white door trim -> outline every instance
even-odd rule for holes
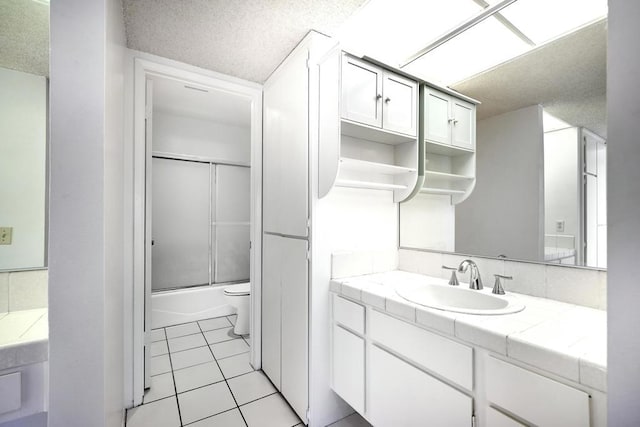
[[[251,251],[250,255],[251,271],[250,275],[251,287],[251,317],[250,332],[252,340],[250,355],[252,366],[257,369],[261,369],[261,262],[262,210],[262,89],[253,85],[246,85],[182,69],[145,59],[134,58],[133,93],[133,261],[132,320],[133,332],[132,355],[125,355],[125,360],[133,360],[131,383],[134,407],[141,404],[144,391],[145,279],[145,252],[146,248],[145,227],[146,182],[145,175],[146,150],[145,143],[145,104],[146,80],[148,76],[160,76],[231,93],[251,100]]]

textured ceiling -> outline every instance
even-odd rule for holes
[[[327,34],[333,34],[344,21],[366,1],[364,0],[203,0],[123,0],[128,47],[256,82],[262,83],[310,29],[314,29]]]
[[[600,21],[497,67],[453,86],[455,90],[477,99],[483,103],[478,108],[478,119],[486,118],[534,104],[540,104],[551,114],[575,126],[583,126],[606,138],[606,21]]]
[[[206,91],[187,88],[184,83],[166,78],[153,77],[153,104],[155,110],[161,111],[177,115],[208,120],[235,126],[250,127],[251,113],[251,105],[248,99],[227,92],[212,90]]]
[[[49,64],[49,7],[47,3],[30,0],[0,0],[0,67],[16,70],[38,75],[48,76]]]

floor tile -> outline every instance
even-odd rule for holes
[[[220,329],[204,332],[205,338],[208,344],[214,344],[219,342],[228,341],[234,339],[240,339],[241,337],[233,333],[233,327],[226,328]]]
[[[168,353],[167,341],[162,341],[152,342],[150,347],[151,355],[152,357]]]
[[[189,427],[246,427],[246,425],[239,410],[235,407],[234,409],[194,423],[187,426]]]
[[[203,363],[214,361],[213,355],[208,347],[200,347],[198,348],[172,353],[170,354],[172,366],[174,371]]]
[[[178,394],[179,405],[183,423],[187,424],[209,417],[236,407],[235,402],[225,382],[220,382],[215,384],[200,388],[184,393]]]
[[[144,392],[143,403],[146,404],[161,399],[171,396],[176,394],[175,393],[173,373],[169,372],[164,374],[153,376],[151,378],[151,385],[149,389]]]
[[[329,425],[328,427],[371,427],[371,425],[362,417],[357,413],[355,413],[334,423]]]
[[[248,352],[222,359],[218,361],[219,366],[222,372],[227,379],[250,372],[254,370],[250,363],[250,354]]]
[[[130,409],[127,412],[127,419],[126,423],[127,427],[181,427],[180,418],[178,412],[177,402],[175,396],[164,399]]]
[[[217,318],[209,319],[198,322],[202,330],[202,331],[206,331],[223,328],[228,327],[232,325],[226,317],[219,317]]]
[[[275,388],[263,373],[262,371],[256,371],[233,378],[227,381],[229,385],[238,405],[242,405],[276,392]]]
[[[155,329],[151,331],[151,338],[152,342],[166,340],[166,335],[163,327],[159,329]]]
[[[237,317],[237,315],[229,315],[231,316],[227,316],[227,317],[231,323],[231,324],[235,326]]]
[[[249,351],[249,347],[244,340],[239,339],[237,340],[227,341],[219,343],[213,344],[210,346],[216,359],[220,359],[238,354],[244,353]]]
[[[168,339],[189,335],[196,334],[200,333],[201,331],[197,323],[193,322],[169,327],[166,328],[166,334]]]
[[[162,374],[167,372],[171,372],[171,366],[169,356],[168,354],[152,357],[151,360],[150,372],[152,376]]]
[[[178,393],[180,393],[200,387],[218,382],[224,379],[222,374],[216,362],[208,362],[210,363],[201,364],[175,371],[174,372],[175,382]]]
[[[278,394],[271,395],[239,407],[249,427],[290,427],[296,425],[300,420],[282,397]]]
[[[172,353],[202,346],[206,346],[207,344],[202,334],[198,334],[194,335],[190,335],[174,338],[168,340],[169,348]]]

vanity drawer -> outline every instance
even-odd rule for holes
[[[338,323],[360,334],[364,334],[365,328],[365,307],[334,294],[333,313],[333,318],[335,323]]]
[[[0,414],[6,413],[20,409],[22,404],[21,399],[21,372],[12,373],[0,376]]]
[[[472,390],[473,380],[473,348],[453,341],[413,325],[376,311],[371,311],[369,336],[375,341],[426,369],[451,381],[468,390]]]
[[[487,399],[492,403],[505,409],[523,419],[534,424],[543,426],[548,425],[570,427],[588,427],[590,423],[589,418],[589,395],[584,392],[497,359],[493,357],[488,357],[486,368],[486,383]]]

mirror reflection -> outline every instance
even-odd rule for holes
[[[49,4],[44,1],[4,1],[2,5],[2,13],[0,17],[0,270],[11,270],[42,267],[46,265],[47,112],[47,80],[49,64]]]
[[[601,18],[498,66],[450,86],[454,89],[481,102],[477,109],[475,188],[465,200],[456,200],[455,196],[421,193],[400,207],[400,247],[416,248],[566,265],[606,268],[606,23],[606,18]],[[438,155],[427,154],[426,169],[439,168]],[[508,10],[504,9],[504,17],[515,15]]]

